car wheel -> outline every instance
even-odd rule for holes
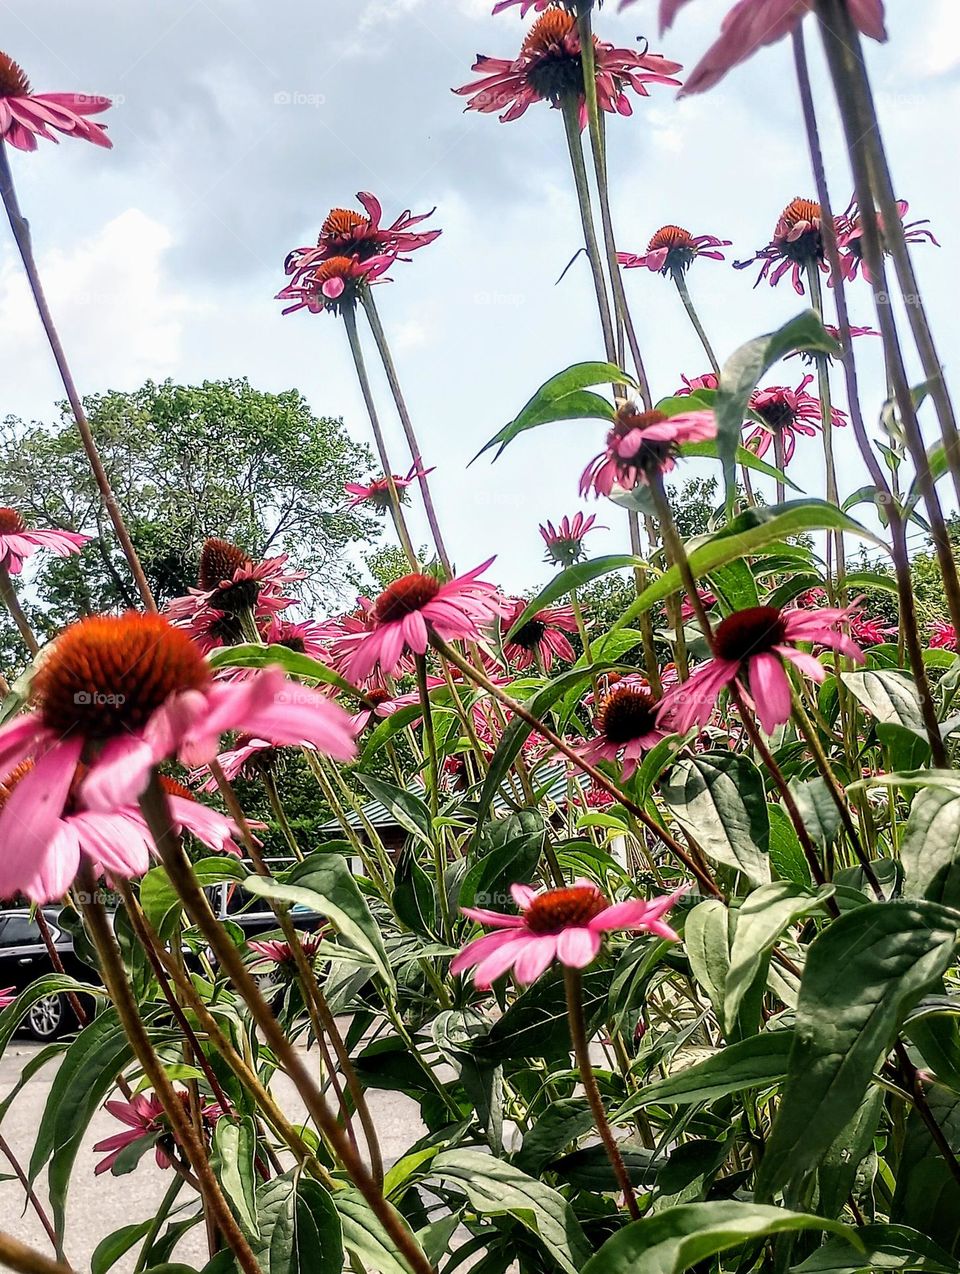
[[[69,1010],[64,997],[60,995],[51,995],[38,1000],[26,1014],[24,1025],[31,1036],[42,1043],[53,1040],[67,1028],[70,1018]]]

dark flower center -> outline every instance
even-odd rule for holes
[[[301,636],[295,635],[291,635],[280,639],[275,643],[296,653],[306,654],[306,645],[304,640]]]
[[[753,408],[769,427],[773,431],[780,432],[792,425],[796,418],[796,411],[789,401],[784,397],[769,400],[764,404]]]
[[[600,717],[600,729],[608,741],[616,745],[623,745],[648,734],[655,729],[659,703],[649,694],[632,686],[622,686],[610,693],[604,702]]]
[[[14,509],[6,507],[0,508],[0,535],[8,535],[23,532],[26,528],[25,522],[19,513]]]
[[[556,102],[570,95],[582,95],[584,86],[582,63],[578,42],[575,37],[576,23],[572,15],[561,10],[550,9],[535,22],[522,46],[521,57],[529,60],[526,70],[527,82],[539,97]]]
[[[608,437],[608,446],[612,452],[618,442],[634,431],[642,431],[669,418],[664,413],[657,411],[639,411],[633,403],[627,403],[618,410],[615,423]],[[677,451],[674,443],[659,441],[646,441],[641,439],[635,451],[629,455],[617,454],[618,462],[625,468],[635,468],[643,471],[660,470],[668,458]]]
[[[824,253],[821,229],[821,205],[809,199],[796,198],[783,211],[776,227],[774,238],[778,248],[783,256],[799,264],[807,264],[823,259]],[[811,223],[811,226],[794,239],[789,239],[788,235],[799,223]]]
[[[524,914],[526,927],[534,933],[544,935],[558,934],[568,927],[583,927],[605,910],[610,903],[592,886],[573,886],[573,887],[549,890],[535,897]]]
[[[336,208],[329,213],[323,224],[317,246],[328,244],[347,255],[356,255],[362,260],[374,255],[378,249],[378,237],[369,218],[348,209]]]
[[[391,693],[382,688],[374,688],[366,692],[366,698],[374,707],[379,706],[387,702],[391,699]]]
[[[374,618],[379,623],[390,623],[397,622],[427,605],[438,594],[440,587],[439,582],[431,576],[418,573],[412,573],[399,579],[390,585],[378,598],[374,607]]]
[[[243,640],[243,633],[241,624],[237,616],[227,613],[223,613],[210,623],[209,630],[210,636],[226,645],[240,644]]]
[[[167,796],[173,796],[193,802],[197,802],[197,797],[188,788],[174,780],[165,776],[160,776],[160,784]]]
[[[6,775],[0,784],[0,811],[1,811],[17,786],[33,769],[35,764],[31,759],[21,763]]]
[[[536,619],[532,619],[522,626],[513,636],[510,640],[510,644],[518,645],[525,650],[532,651],[538,648],[546,632],[546,626],[543,622]]]
[[[760,606],[739,611],[724,619],[715,629],[713,646],[716,656],[724,660],[741,662],[753,656],[773,650],[775,646],[783,644],[786,638],[785,624],[780,609],[772,606]]]
[[[232,581],[237,571],[250,567],[252,563],[247,555],[235,545],[222,539],[209,538],[204,542],[201,552],[199,572],[199,586],[206,591],[215,589],[225,583]]]
[[[0,98],[26,96],[30,94],[30,83],[22,68],[9,56],[0,51]]]
[[[130,613],[119,617],[93,616],[71,626],[58,638],[34,677],[34,691],[45,725],[62,736],[78,733],[87,739],[100,740],[139,731],[170,696],[188,690],[203,690],[210,682],[210,672],[201,654],[186,633],[170,626],[161,616]]]

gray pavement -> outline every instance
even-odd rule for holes
[[[99,1242],[114,1230],[150,1217],[171,1182],[171,1172],[157,1169],[152,1154],[145,1155],[133,1173],[120,1177],[94,1177],[94,1167],[101,1155],[93,1155],[92,1144],[123,1129],[122,1125],[101,1108],[92,1121],[75,1163],[68,1200],[65,1245],[67,1256],[78,1274],[90,1270],[90,1259]],[[58,1063],[52,1062],[30,1080],[11,1107],[0,1128],[1,1133],[25,1169],[28,1165],[42,1114]],[[371,1092],[369,1098],[386,1166],[391,1166],[424,1131],[416,1103],[402,1094]],[[30,1206],[24,1213],[24,1193],[18,1181],[0,1180],[0,1228],[48,1253],[50,1243]],[[0,1101],[10,1092],[27,1062],[41,1047],[26,1040],[15,1039],[0,1060]],[[201,1267],[206,1259],[202,1225],[183,1238],[174,1259]],[[288,1081],[280,1076],[273,1090],[283,1109],[298,1123],[304,1118],[303,1107]],[[115,1264],[116,1274],[129,1274],[135,1262],[134,1254]],[[43,1204],[47,1202],[45,1174],[41,1174],[35,1188]],[[10,1172],[9,1165],[0,1161],[0,1178]],[[187,1189],[180,1199],[190,1197]]]

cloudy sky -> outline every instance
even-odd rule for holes
[[[452,554],[463,569],[496,552],[498,579],[517,590],[546,579],[537,522],[577,511],[577,474],[602,443],[603,427],[591,422],[550,427],[518,441],[496,465],[465,463],[545,379],[571,362],[603,355],[587,274],[581,262],[555,285],[580,240],[559,115],[540,105],[509,126],[463,110],[450,88],[468,81],[476,52],[513,56],[526,28],[514,12],[491,18],[491,0],[22,0],[0,0],[0,48],[22,63],[36,89],[109,93],[112,152],[69,142],[13,159],[22,204],[31,222],[48,290],[83,392],[133,388],[147,378],[189,381],[244,375],[262,389],[299,388],[318,413],[342,417],[357,439],[369,437],[340,322],[330,316],[282,316],[274,298],[287,250],[313,241],[326,211],[364,189],[377,192],[388,214],[436,207],[442,238],[377,292],[428,463],[436,465],[436,498]],[[766,242],[785,203],[812,190],[788,42],[760,54],[708,95],[676,103],[672,90],[659,88],[610,128],[619,246],[640,252],[655,228],[668,221],[734,240],[733,256],[747,257]],[[870,64],[898,188],[916,217],[929,217],[944,246],[917,248],[915,260],[949,373],[958,361],[955,294],[960,257],[954,169],[960,134],[960,8],[955,0],[888,0],[890,44],[870,47]],[[0,413],[48,419],[61,392],[7,236],[0,235]],[[803,306],[788,285],[752,290],[754,274],[704,260],[690,274],[690,285],[722,360],[742,341],[781,324]],[[706,368],[670,283],[636,270],[627,283],[656,396]],[[655,0],[642,0],[619,17],[608,4],[598,19],[599,34],[627,47],[644,34],[654,49],[691,67],[714,35],[729,0],[701,0],[688,8],[662,42],[655,38]],[[851,184],[812,23],[807,22],[835,203],[844,207]],[[867,418],[874,419],[884,395],[876,340],[862,340]],[[812,492],[822,493],[817,442],[802,439],[797,469]],[[626,542],[622,514],[610,507],[594,551],[620,551]],[[841,480],[847,492],[864,481],[853,449],[841,442]],[[872,321],[870,291],[860,282],[851,297],[854,323]],[[399,428],[385,406],[396,470],[407,467]],[[771,383],[798,383],[804,368],[794,360],[771,375]],[[414,512],[414,537],[425,542],[425,528]]]

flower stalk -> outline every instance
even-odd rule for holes
[[[10,614],[31,657],[34,658],[39,654],[41,647],[23,610],[20,605],[12,579],[6,566],[0,564],[0,599]]]

